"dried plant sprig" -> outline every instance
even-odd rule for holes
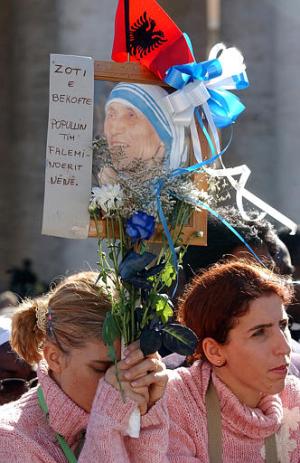
[[[170,172],[161,166],[161,161],[156,161],[154,157],[146,164],[142,158],[134,158],[124,166],[124,160],[126,157],[122,148],[112,153],[109,148],[105,137],[100,137],[93,142],[94,152],[93,171],[99,183],[99,177],[95,171],[107,168],[111,169],[114,175],[113,179],[113,183],[119,186],[122,196],[122,202],[115,197],[107,202],[114,207],[102,209],[102,214],[106,217],[116,217],[116,215],[126,219],[130,217],[135,211],[142,210],[158,219],[157,202],[157,185],[160,185],[160,201],[164,215],[168,217],[171,215],[178,198],[184,198],[187,203],[191,204],[198,200],[203,201],[212,205],[218,197],[217,192],[221,195],[221,188],[219,179],[213,179],[207,174],[207,182],[211,191],[206,192],[196,187],[191,174],[185,174],[181,176],[174,177],[170,176]],[[94,211],[96,206],[94,198],[92,198],[90,209]],[[101,200],[99,198],[98,205],[101,210]],[[100,186],[98,198],[102,187]],[[105,198],[107,198],[107,192],[105,191]]]

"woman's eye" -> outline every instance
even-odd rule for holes
[[[107,118],[113,118],[114,116],[114,112],[112,111],[108,111],[106,115]]]
[[[128,117],[131,118],[131,119],[136,117],[136,115],[134,111],[128,111]]]
[[[280,322],[280,329],[283,331],[285,331],[289,326],[288,320],[283,320],[285,321]]]
[[[98,374],[105,374],[107,369],[102,369],[92,368],[94,369],[92,370]]]
[[[260,329],[259,329],[252,334],[252,337],[256,337],[263,336],[265,334],[265,330],[266,329],[262,328]]]

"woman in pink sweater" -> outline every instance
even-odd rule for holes
[[[90,299],[76,288],[82,302],[74,301],[74,284],[68,298],[49,298],[47,321],[48,340],[42,332],[45,320],[36,305],[38,328],[33,314],[29,323],[25,307],[23,324],[21,312],[15,320],[13,344],[26,360],[34,361],[42,348],[48,364],[40,363],[38,375],[49,411],[48,419],[38,405],[36,390],[32,390],[16,402],[0,408],[0,463],[64,463],[68,461],[64,455],[56,434],[62,435],[74,451],[80,447],[82,432],[86,429],[86,437],[78,461],[88,463],[202,463],[264,463],[300,463],[300,384],[297,378],[287,376],[290,355],[288,321],[284,307],[292,295],[287,284],[266,270],[249,264],[232,262],[214,267],[195,279],[182,302],[179,315],[182,321],[197,332],[199,341],[196,357],[202,357],[189,368],[183,368],[171,373],[166,394],[162,397],[166,379],[158,358],[145,359],[134,344],[128,350],[126,360],[119,362],[120,377],[127,399],[125,403],[121,400],[113,367],[109,367],[106,350],[97,343],[96,358],[94,342],[99,336],[103,319],[97,324],[90,307],[99,307],[98,292]],[[140,439],[124,437],[130,416],[137,402],[143,411]]]
[[[194,359],[199,359],[189,368],[177,369],[167,387],[170,426],[168,460],[174,463],[218,462],[231,463],[258,463],[267,462],[296,463],[300,461],[300,383],[297,378],[287,375],[290,356],[288,318],[284,307],[291,299],[291,290],[286,282],[265,269],[247,263],[232,262],[217,265],[195,278],[185,294],[179,309],[179,319],[197,333],[199,342]]]
[[[55,463],[76,462],[80,463],[141,462],[151,462],[152,449],[163,437],[166,429],[167,415],[165,404],[160,399],[164,392],[167,376],[163,365],[157,354],[146,358],[134,343],[125,352],[125,358],[118,362],[118,380],[115,368],[101,339],[102,325],[107,313],[111,308],[111,295],[102,287],[96,285],[97,273],[85,272],[67,278],[46,296],[33,300],[25,301],[14,316],[11,343],[16,352],[29,363],[39,362],[38,372],[39,386],[32,389],[17,401],[0,407],[0,463]],[[126,437],[130,416],[138,405],[142,415],[141,441],[138,455],[134,449],[134,442],[140,440]],[[120,345],[116,342],[115,351],[120,356]],[[122,385],[124,401],[119,390],[119,384]],[[138,378],[138,386],[131,383]]]

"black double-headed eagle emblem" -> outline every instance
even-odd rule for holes
[[[135,22],[130,29],[130,55],[137,56],[142,58],[149,53],[155,49],[161,46],[167,40],[163,31],[156,29],[156,23],[153,19],[148,16],[146,10]]]

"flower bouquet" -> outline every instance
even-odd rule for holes
[[[93,188],[89,211],[97,226],[99,218],[104,218],[106,226],[106,240],[102,239],[101,233],[98,228],[99,260],[99,278],[108,284],[111,279],[117,291],[116,298],[112,300],[112,311],[108,314],[104,324],[103,337],[109,347],[112,358],[114,357],[113,344],[116,338],[121,337],[125,345],[139,338],[142,351],[147,355],[158,350],[163,346],[170,351],[189,356],[193,351],[197,341],[193,331],[173,322],[173,304],[169,294],[176,288],[178,269],[187,245],[182,238],[182,229],[188,221],[193,208],[190,202],[191,197],[201,200],[207,200],[208,194],[204,191],[196,188],[190,176],[173,180],[156,165],[151,168],[141,160],[134,160],[127,169],[127,176],[121,171],[117,172],[113,183]],[[160,221],[157,205],[157,188],[161,188],[159,201],[161,210],[167,224],[172,244],[164,234],[157,255],[151,251],[151,240]],[[95,156],[100,156],[109,150],[103,138],[94,141]],[[111,164],[107,160],[103,168]]]

